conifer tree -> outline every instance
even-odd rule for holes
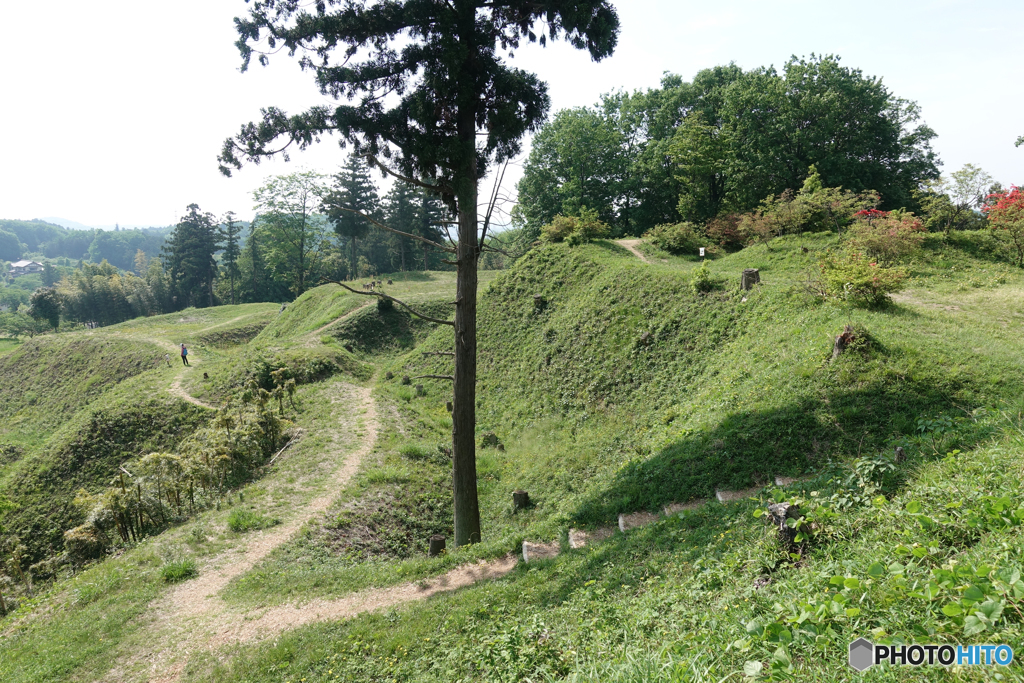
[[[354,211],[370,216],[377,217],[380,211],[380,201],[376,186],[371,177],[365,160],[357,155],[351,154],[339,173],[335,175],[333,190],[324,197],[324,206],[334,225],[335,232],[341,237],[348,239],[350,250],[350,271],[352,279],[357,277],[357,241],[365,236],[371,226],[368,220]]]
[[[431,243],[453,255],[457,270],[455,321],[444,321],[454,328],[453,418],[453,475],[455,546],[480,541],[476,477],[475,444],[478,261],[489,225],[478,218],[478,184],[492,162],[502,163],[520,152],[522,137],[542,124],[550,105],[546,85],[533,74],[508,66],[500,53],[511,55],[524,41],[544,43],[562,36],[574,47],[587,50],[595,61],[611,55],[617,40],[618,17],[609,0],[322,0],[308,5],[289,0],[253,0],[248,17],[236,20],[244,71],[254,54],[265,65],[271,53],[284,51],[293,56],[301,50],[300,64],[314,74],[320,94],[346,103],[316,106],[293,117],[275,107],[264,109],[261,122],[244,125],[237,136],[226,141],[219,156],[223,173],[295,146],[302,149],[334,132],[378,168],[439,195],[457,216],[457,247]]]
[[[233,212],[229,211],[225,215],[222,221],[223,227],[219,230],[223,246],[222,261],[226,273],[230,281],[231,303],[236,305],[236,297],[235,282],[239,274],[238,262],[240,257],[239,238],[242,228],[241,223],[237,221]]]
[[[383,204],[383,210],[386,224],[404,233],[416,233],[419,209],[417,191],[412,185],[401,181],[396,181],[385,197]],[[389,242],[393,250],[398,254],[400,270],[404,271],[408,270],[407,255],[410,249],[412,240],[408,236],[392,233],[388,233]]]
[[[198,205],[190,204],[187,208],[188,213],[180,219],[161,250],[166,259],[165,265],[170,277],[172,288],[177,299],[177,308],[190,306],[210,306],[214,304],[213,286],[216,275],[216,265],[214,254],[218,248],[218,234],[213,214],[202,212]]]

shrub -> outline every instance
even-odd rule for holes
[[[161,576],[166,583],[175,583],[183,581],[198,575],[197,565],[194,559],[190,558],[183,558],[165,563],[161,569]]]
[[[740,249],[744,243],[744,237],[739,227],[741,217],[737,214],[723,214],[709,221],[705,227],[704,231],[708,238],[726,249]]]
[[[986,198],[993,203],[983,207],[992,228],[1002,235],[1006,237],[1016,252],[1016,263],[1018,267],[1024,267],[1024,196],[1018,187],[1012,187],[1008,192],[991,194]]]
[[[711,276],[706,260],[695,272],[690,282],[691,290],[697,294],[701,294],[709,292],[717,288],[720,283]]]
[[[644,234],[644,238],[648,240],[658,248],[673,254],[685,254],[698,255],[700,246],[706,246],[706,239],[695,225],[689,222],[659,225]]]
[[[249,509],[235,509],[230,514],[228,518],[228,526],[233,532],[240,533],[266,528],[278,524],[279,520],[266,517]]]
[[[890,293],[900,291],[909,276],[903,269],[882,266],[864,254],[856,251],[827,252],[819,262],[820,278],[814,285],[815,292],[825,298],[859,301],[872,307],[888,302]]]
[[[848,231],[853,246],[878,260],[888,263],[895,263],[919,252],[926,235],[926,230],[921,220],[909,212],[899,211],[886,212],[873,209],[861,211],[856,214],[857,220]]]
[[[543,239],[552,242],[566,241],[572,247],[592,240],[609,236],[610,228],[598,218],[597,212],[583,207],[578,217],[566,216],[559,214],[549,224],[541,228]]]
[[[546,225],[541,228],[542,238],[547,241],[552,242],[559,242],[563,241],[573,232],[577,229],[577,218],[566,216],[560,214],[555,216],[551,223]]]

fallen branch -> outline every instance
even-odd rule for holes
[[[433,352],[423,351],[421,355],[430,356],[445,356],[454,357],[456,354],[453,352]]]
[[[454,376],[448,375],[437,375],[430,374],[426,375],[422,375],[409,378],[412,379],[419,379],[423,378],[438,379],[445,380],[454,381]]]
[[[298,440],[298,437],[293,437],[275,454],[267,464],[267,467],[270,467],[279,456],[296,441]]]

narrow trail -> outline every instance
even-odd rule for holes
[[[334,440],[334,451],[341,450],[336,438],[341,432],[354,429],[353,407],[362,410],[366,435],[358,448],[346,455],[323,488],[323,493],[304,506],[300,513],[282,525],[252,534],[245,545],[225,552],[207,561],[197,577],[172,589],[151,606],[141,651],[137,648],[104,678],[108,681],[146,680],[150,683],[171,683],[178,681],[192,655],[230,645],[271,638],[287,630],[318,621],[344,619],[366,612],[389,608],[505,575],[517,565],[512,555],[494,561],[460,566],[441,576],[382,589],[368,589],[333,600],[318,599],[299,604],[250,609],[229,605],[218,595],[235,578],[251,570],[276,548],[285,543],[309,521],[326,511],[337,495],[356,472],[361,462],[373,449],[378,429],[376,409],[369,389],[347,386],[349,396],[335,396],[331,398],[332,410],[341,418]]]
[[[642,261],[646,263],[651,263],[635,246],[640,243],[641,240],[637,239],[622,239],[620,240],[614,240],[615,243],[625,248],[631,252]]]
[[[217,411],[218,407],[205,402],[190,395],[181,385],[185,372],[202,362],[190,357],[190,366],[183,365],[179,366],[174,379],[167,389],[168,393],[175,397],[201,407]],[[168,362],[173,363],[180,360],[180,347],[170,342],[154,337],[136,337],[141,340],[155,345],[168,352]]]

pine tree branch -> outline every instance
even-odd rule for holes
[[[446,252],[451,253],[456,253],[456,249],[447,247],[428,239],[409,233],[397,230],[386,225],[366,214],[357,210],[339,206],[332,206],[330,209],[348,212],[362,217],[373,225],[383,230],[407,237]]]
[[[454,322],[431,317],[421,313],[413,309],[403,301],[382,292],[370,292],[357,290],[343,283],[325,278],[324,282],[338,285],[356,294],[376,297],[386,299],[399,304],[412,314],[427,321],[454,327]]]
[[[359,154],[383,172],[395,178],[437,194],[447,193],[450,194],[454,191],[447,185],[433,185],[401,174],[395,171],[382,162],[374,155],[366,153]]]

